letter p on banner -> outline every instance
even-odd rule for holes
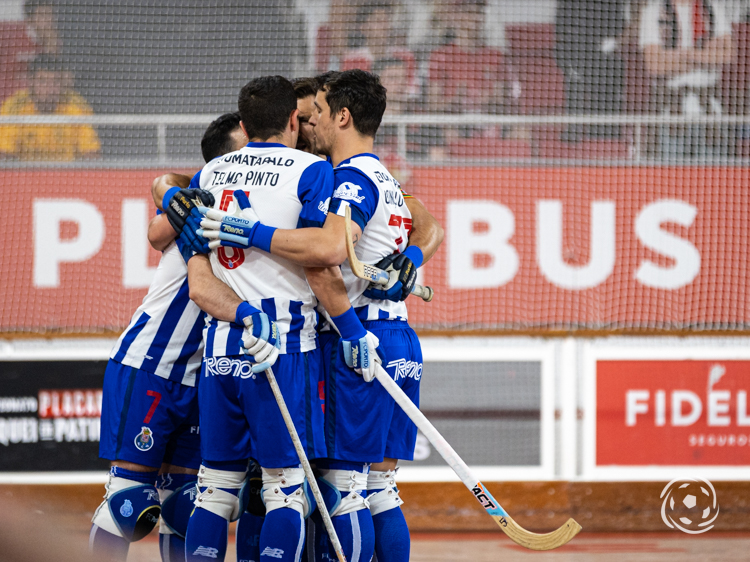
[[[41,288],[51,288],[60,286],[60,264],[85,261],[95,255],[100,249],[104,240],[105,232],[104,220],[97,207],[87,201],[66,199],[38,199],[33,202],[34,241],[33,273],[34,285]],[[77,225],[77,233],[72,239],[62,239],[61,226],[63,222],[71,222]]]

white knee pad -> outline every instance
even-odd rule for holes
[[[263,484],[262,496],[266,509],[266,513],[282,508],[290,508],[300,513],[304,518],[308,517],[315,505],[308,491],[304,470],[300,468],[270,469],[262,468],[262,475]],[[296,490],[288,495],[284,493],[283,488],[287,488],[297,486]]]
[[[368,495],[367,499],[370,505],[370,511],[373,516],[386,511],[397,508],[405,502],[400,497],[395,478],[397,469],[386,471],[371,471],[368,476],[367,486],[368,492],[371,490],[381,490]]]
[[[198,494],[193,504],[198,508],[202,508],[229,521],[236,521],[241,515],[240,501],[238,496],[222,489],[240,490],[244,484],[247,472],[237,472],[212,469],[201,465],[198,475],[198,489],[206,489]]]
[[[369,501],[359,493],[366,489],[368,476],[366,473],[348,470],[320,470],[322,484],[321,491],[332,517],[352,513],[360,510],[369,508]]]
[[[158,522],[161,509],[157,489],[152,485],[147,485],[136,481],[110,475],[105,487],[106,491],[103,502],[99,505],[92,518],[92,523],[102,529],[111,534],[122,537],[131,542],[139,541],[154,528]]]

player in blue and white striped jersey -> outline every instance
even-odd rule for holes
[[[210,191],[216,198],[215,209],[205,209],[206,217],[234,236],[254,235],[255,251],[221,246],[206,259],[199,255],[188,260],[191,297],[208,314],[205,335],[205,374],[199,386],[203,462],[199,475],[199,493],[186,538],[187,560],[200,560],[209,555],[223,560],[226,548],[228,522],[238,516],[240,489],[248,456],[256,459],[263,469],[263,496],[267,512],[260,539],[261,557],[299,562],[304,544],[304,520],[314,508],[295,449],[263,372],[266,365],[254,365],[241,353],[243,325],[250,314],[264,315],[279,331],[265,331],[261,339],[278,344],[278,357],[273,367],[291,417],[309,458],[326,457],[318,382],[321,363],[316,334],[318,296],[328,309],[350,308],[339,268],[305,268],[269,254],[270,239],[261,231],[246,231],[244,214],[249,206],[271,226],[288,229],[323,225],[333,188],[332,166],[314,155],[295,150],[299,129],[296,94],[290,82],[279,76],[266,76],[247,83],[240,92],[239,103],[242,125],[251,142],[240,150],[208,163],[190,184]],[[205,289],[202,280],[216,276],[243,299],[244,308]],[[367,337],[360,323],[350,344],[365,358],[376,356],[376,343]],[[328,290],[313,293],[307,280]],[[366,360],[362,368],[372,368]]]
[[[149,239],[155,249],[163,251],[154,279],[142,303],[114,347],[105,373],[101,425],[100,456],[110,460],[112,465],[105,499],[93,517],[89,544],[98,558],[112,560],[126,560],[129,543],[147,535],[158,521],[161,506],[160,548],[163,561],[184,560],[184,534],[200,462],[200,444],[196,378],[202,362],[204,313],[189,298],[186,264],[175,241],[189,210],[180,207],[181,203],[191,204],[186,197],[199,195],[205,203],[214,200],[208,193],[188,192],[174,187],[161,194],[157,206],[173,206],[171,212],[158,215],[149,223]],[[213,122],[206,131],[202,144],[204,156],[208,161],[247,142],[236,114],[227,114]],[[188,186],[189,178],[169,174],[172,185]],[[158,470],[160,479],[159,490],[155,488]]]
[[[378,339],[387,359],[386,370],[417,405],[422,366],[421,348],[415,333],[408,325],[404,302],[415,280],[417,267],[432,256],[442,241],[442,230],[421,205],[414,205],[421,223],[415,236],[411,236],[412,216],[398,183],[372,152],[374,137],[385,109],[386,93],[376,76],[359,70],[330,75],[315,98],[316,110],[312,117],[317,151],[332,156],[335,187],[328,216],[322,229],[276,230],[258,222],[252,228],[271,239],[271,253],[307,266],[341,264],[347,255],[344,243],[344,211],[348,205],[352,211],[352,229],[359,260],[396,272],[387,287],[372,287],[352,274],[347,262],[341,266],[352,306],[344,313],[328,310],[330,319],[340,332],[360,323]],[[395,470],[398,459],[412,460],[417,429],[379,384],[366,385],[347,368],[352,366],[351,351],[335,334],[321,334],[326,380],[326,438],[329,460],[317,463],[323,470],[323,489],[329,491],[333,520],[348,559],[368,561],[373,553],[373,532],[379,562],[401,562],[409,560],[409,536],[395,482]],[[324,560],[328,554],[316,548],[315,560]],[[360,370],[366,381],[372,381],[371,373]],[[215,233],[209,237],[228,238],[224,235]],[[249,241],[255,245],[256,233]]]

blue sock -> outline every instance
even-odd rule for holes
[[[185,540],[178,535],[174,534],[159,534],[159,548],[162,562],[185,562],[186,558]]]
[[[125,562],[128,556],[129,542],[121,536],[115,535],[108,532],[96,525],[92,525],[89,540],[89,550],[92,554],[94,559],[104,562]]]
[[[262,527],[264,523],[264,517],[252,514],[244,511],[237,523],[236,532],[236,554],[237,560],[256,561],[260,561],[260,536]]]
[[[294,509],[284,507],[267,512],[260,536],[260,557],[269,557],[265,559],[283,562],[295,562],[300,559],[304,547],[305,527],[302,515]],[[287,494],[293,493],[297,486],[281,489]]]
[[[369,562],[373,556],[375,543],[375,535],[372,516],[367,508],[351,513],[334,517],[332,521],[344,553],[349,562]],[[335,554],[331,545],[330,550],[330,557],[335,559]]]
[[[408,562],[410,554],[410,534],[400,506],[373,516],[373,520],[375,536],[375,550],[378,562]]]
[[[227,548],[229,522],[220,516],[201,508],[196,508],[190,518],[185,543],[185,560],[205,562],[207,558],[219,560],[224,560]]]

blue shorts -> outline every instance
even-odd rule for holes
[[[282,468],[300,465],[300,461],[264,372],[253,375],[250,371],[250,362],[243,356],[205,358],[199,391],[203,459],[209,461],[237,461],[252,457],[264,468]],[[326,457],[323,429],[323,413],[319,396],[320,349],[307,352],[280,355],[273,367],[273,371],[303,446],[309,459]]]
[[[125,365],[110,359],[105,372],[103,392],[99,457],[111,460],[121,460],[157,468],[164,463],[195,469],[199,468],[201,461],[197,389],[168,380],[151,373]]]
[[[377,463],[389,458],[412,460],[416,442],[417,428],[378,382],[365,383],[362,377],[346,366],[342,357],[338,335],[334,333],[322,333],[320,339],[324,360],[325,386],[326,395],[325,410],[326,444],[329,458],[348,461]],[[363,327],[378,337],[387,359],[386,370],[415,404],[419,406],[419,388],[422,371],[422,351],[416,334],[405,321],[382,320],[365,322]]]

